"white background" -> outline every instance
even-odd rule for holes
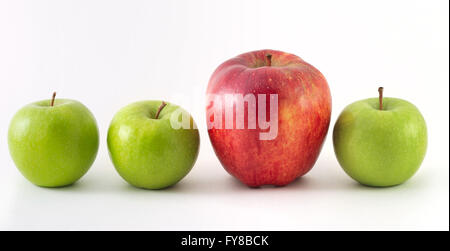
[[[448,0],[432,1],[213,1],[87,1],[42,1],[0,0],[0,229],[135,229],[158,230],[322,230],[353,229],[376,230],[387,229],[449,229],[449,4]],[[359,186],[341,170],[335,158],[329,133],[321,155],[313,170],[303,178],[283,188],[248,189],[225,172],[215,156],[206,133],[203,105],[203,98],[210,75],[220,63],[243,52],[265,48],[276,49],[296,54],[315,66],[327,77],[333,98],[332,128],[338,115],[346,105],[360,99],[377,96],[377,86],[384,85],[386,96],[406,99],[418,106],[428,123],[429,145],[425,160],[419,172],[407,183],[393,188],[378,189]],[[191,111],[200,126],[202,143],[199,158],[192,172],[178,185],[164,191],[147,191],[133,188],[123,181],[115,171],[107,155],[106,134],[110,120],[118,109],[132,102],[146,99],[164,99],[182,105]],[[101,144],[97,160],[85,177],[74,186],[60,189],[44,189],[33,186],[20,175],[9,156],[6,135],[10,119],[19,108],[30,102],[49,98],[55,89],[59,97],[76,99],[88,106],[97,118],[101,134]]]

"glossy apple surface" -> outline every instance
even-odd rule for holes
[[[137,187],[147,189],[161,189],[174,185],[187,175],[192,168],[196,160],[199,149],[199,136],[198,129],[191,127],[191,129],[178,128],[178,129],[173,128],[171,121],[173,114],[180,111],[189,116],[190,125],[194,125],[193,119],[188,113],[178,106],[168,103],[161,111],[157,119],[154,118],[163,101],[141,101],[129,105],[121,109],[114,117],[109,128],[107,141],[110,157],[118,173],[130,184]]]
[[[78,180],[87,172],[94,161],[98,150],[99,142],[98,128],[94,116],[84,105],[77,101],[64,99],[57,99],[52,107],[50,99],[33,103],[24,107],[17,112],[11,121],[8,134],[8,140],[11,157],[19,170],[28,180],[36,185],[46,187],[58,187],[70,185]]]
[[[381,187],[398,185],[406,181],[414,175],[419,168],[425,156],[427,145],[427,130],[425,120],[417,108],[407,101],[394,98],[383,98],[383,110],[379,109],[379,99],[372,98],[355,102],[346,107],[340,115],[334,127],[333,138],[334,147],[337,158],[344,171],[355,180],[365,185]]]
[[[237,129],[235,122],[232,129],[214,128],[208,127],[209,136],[215,152],[224,168],[232,175],[250,187],[258,187],[264,185],[270,185],[283,186],[304,175],[313,167],[319,155],[329,127],[331,111],[331,97],[328,85],[324,76],[314,67],[295,55],[279,51],[269,50],[262,50],[242,54],[223,63],[217,68],[210,79],[206,95],[243,94],[241,95],[253,94],[278,95],[278,135],[272,140],[261,140],[260,133],[264,131],[261,127]],[[236,103],[225,103],[223,109],[233,109]],[[207,113],[207,122],[216,120]],[[208,102],[207,111],[215,106]],[[248,119],[246,115],[244,124],[248,125]],[[267,107],[269,107],[269,98],[267,98]],[[236,110],[232,115],[236,119]],[[262,116],[258,112],[256,119]],[[248,108],[247,102],[245,108],[246,112]]]

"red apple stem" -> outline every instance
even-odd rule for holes
[[[270,67],[272,63],[271,61],[272,59],[272,55],[271,54],[267,54],[266,57],[268,61],[267,67],[268,65]]]
[[[53,107],[55,102],[56,94],[56,92],[53,92],[51,103],[51,107]]]
[[[382,110],[383,110],[383,92],[384,88],[383,87],[379,87],[378,89],[379,95],[379,109]]]
[[[162,102],[162,103],[158,109],[158,110],[155,116],[155,119],[158,119],[159,115],[162,110],[167,104],[163,101]]]

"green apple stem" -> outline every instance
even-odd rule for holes
[[[267,67],[268,65],[270,68],[272,61],[271,63],[272,57],[272,55],[271,54],[267,54],[266,57],[268,61]]]
[[[158,119],[159,115],[162,110],[167,104],[163,101],[162,102],[162,103],[158,109],[158,110],[155,116],[155,119]]]
[[[51,103],[51,107],[55,106],[54,105],[56,94],[56,92],[53,92]]]
[[[379,109],[382,110],[383,110],[383,87],[379,87],[378,89],[379,95]]]

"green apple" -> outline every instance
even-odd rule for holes
[[[382,88],[379,88],[380,98],[372,98],[355,102],[346,107],[340,115],[334,127],[333,140],[335,153],[340,164],[346,173],[355,180],[365,185],[380,187],[392,186],[400,184],[412,177],[419,168],[425,156],[427,145],[427,130],[425,120],[417,108],[412,104],[402,99],[382,97]]]
[[[8,135],[8,143],[11,156],[19,171],[33,184],[44,187],[60,187],[72,184],[82,177],[88,170],[96,158],[99,144],[99,134],[95,118],[89,110],[81,103],[72,99],[54,99],[36,102],[25,106],[16,113],[10,124]]]
[[[146,189],[160,189],[174,185],[187,175],[192,168],[197,158],[199,149],[199,133],[191,116],[184,110],[178,106],[160,101],[141,101],[129,105],[121,109],[114,117],[109,127],[107,140],[110,157],[116,169],[123,179],[134,186]],[[180,116],[188,120],[188,127],[181,127],[177,125]]]

